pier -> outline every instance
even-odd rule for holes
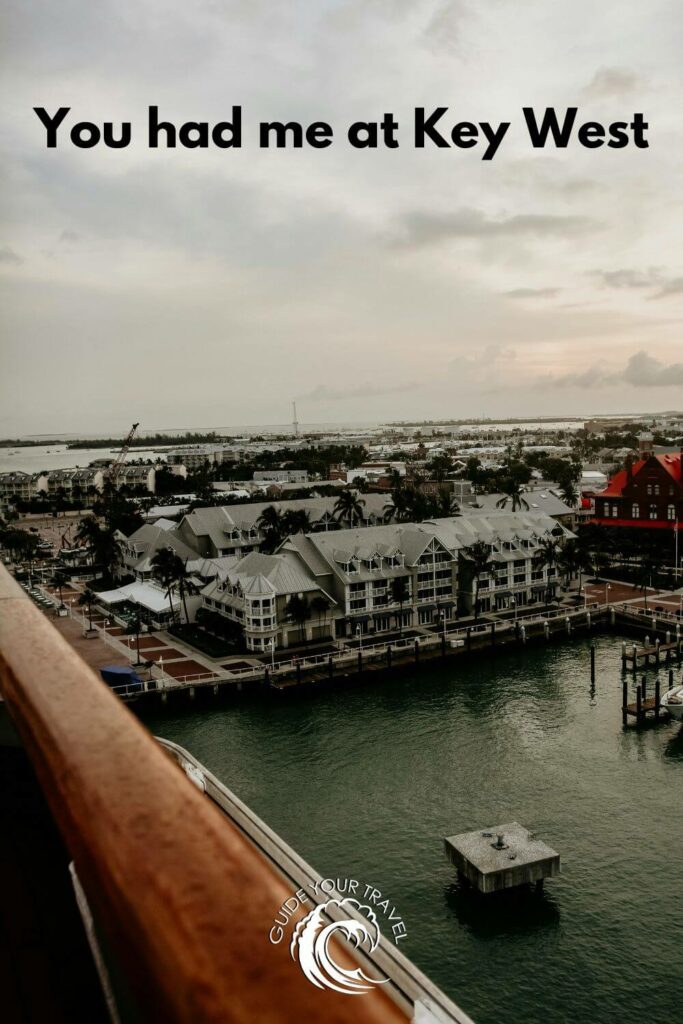
[[[544,842],[533,837],[530,831],[516,821],[487,829],[473,831],[445,838],[444,842],[447,856],[457,869],[460,876],[482,893],[487,894],[534,883],[539,888],[546,879],[560,874],[560,855]]]

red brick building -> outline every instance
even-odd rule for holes
[[[613,476],[604,491],[595,494],[595,515],[592,521],[609,527],[674,528],[675,524],[683,525],[683,508],[682,449],[679,453],[655,455],[648,451],[642,452],[639,459],[628,458],[624,469]]]

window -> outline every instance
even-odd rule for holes
[[[656,520],[658,516],[657,515],[657,507],[655,504],[651,504],[649,508],[649,516],[650,520]]]
[[[660,485],[655,483],[654,488],[654,493],[657,497],[660,493]]]
[[[618,516],[618,506],[616,505],[612,505],[612,509],[611,514],[613,518],[617,518]]]
[[[639,508],[639,504],[637,503],[633,503],[632,508],[632,518],[634,519],[638,519],[640,514]]]
[[[675,521],[676,517],[676,512],[674,504],[669,504],[667,508],[667,517],[669,521]]]
[[[651,496],[653,492],[652,489],[652,484],[649,483],[647,486],[647,492],[648,496]]]

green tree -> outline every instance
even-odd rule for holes
[[[285,535],[284,522],[284,518],[278,509],[273,505],[268,505],[261,513],[256,524],[258,528],[263,534],[262,548],[264,552],[273,552]]]
[[[480,587],[481,577],[492,573],[496,565],[491,556],[491,546],[481,539],[473,544],[464,551],[464,557],[469,564],[471,577],[475,584],[474,606],[475,622],[478,620],[480,608]]]
[[[90,588],[86,588],[79,596],[77,600],[77,604],[82,607],[84,606],[87,608],[89,624],[88,629],[93,630],[92,613],[92,605],[97,600],[97,596]]]
[[[316,595],[310,602],[310,606],[311,614],[317,616],[319,630],[322,628],[324,620],[326,620],[329,607],[328,601],[320,595]]]
[[[173,594],[174,590],[182,588],[182,582],[186,575],[185,564],[181,558],[169,547],[163,547],[156,551],[150,563],[154,577],[160,582],[166,593],[169,604],[172,622],[176,622],[176,615],[173,603]],[[186,617],[189,622],[186,605],[185,608]]]
[[[356,521],[361,521],[365,504],[364,500],[359,498],[351,489],[345,489],[340,494],[333,508],[333,512],[339,521],[347,522],[350,526],[354,525]]]
[[[285,610],[290,617],[300,628],[300,639],[303,644],[304,641],[304,627],[311,614],[311,606],[305,596],[293,595],[287,603]]]
[[[507,477],[501,484],[500,489],[503,495],[496,503],[496,507],[503,509],[509,504],[512,512],[529,509],[529,502],[523,497],[525,489],[523,485],[511,477]]]
[[[536,550],[533,561],[534,566],[538,569],[547,569],[547,577],[545,591],[545,603],[547,607],[550,602],[550,598],[552,593],[552,583],[550,578],[552,573],[558,566],[562,550],[557,540],[551,537],[546,537],[541,539]]]
[[[409,590],[406,576],[400,576],[395,578],[391,582],[391,594],[393,603],[399,604],[400,610],[399,632],[402,637],[403,623],[403,608],[409,596]]]

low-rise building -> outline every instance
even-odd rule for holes
[[[127,489],[132,493],[143,490],[149,493],[155,493],[155,486],[156,470],[154,464],[133,465],[135,464],[125,464],[118,470],[117,481],[117,487],[120,489]]]
[[[179,536],[195,551],[205,557],[233,556],[240,557],[252,551],[259,551],[266,536],[258,524],[265,509],[272,507],[281,513],[300,511],[307,513],[313,530],[327,531],[339,529],[340,523],[334,511],[337,498],[325,497],[251,503],[202,508],[197,508],[182,519],[178,528]],[[367,494],[362,497],[361,516],[364,525],[373,525],[384,520],[387,515],[387,498],[380,494]]]
[[[41,493],[47,493],[47,474],[35,473],[29,473],[21,471],[0,473],[0,503],[5,504],[12,504],[16,501],[30,501],[35,498]]]
[[[625,467],[613,476],[606,487],[600,493],[595,495],[595,513],[593,521],[602,525],[615,528],[656,529],[670,529],[683,523],[683,482],[682,475],[683,451],[667,454],[656,454],[650,449],[644,449],[641,458],[635,459],[629,455]]]
[[[87,506],[92,505],[103,488],[104,482],[104,472],[102,468],[93,467],[52,470],[47,477],[47,492],[49,497],[56,499],[61,496],[67,501],[78,502]]]
[[[309,478],[308,470],[302,469],[271,469],[269,470],[256,470],[253,474],[253,480],[258,483],[306,483]]]

